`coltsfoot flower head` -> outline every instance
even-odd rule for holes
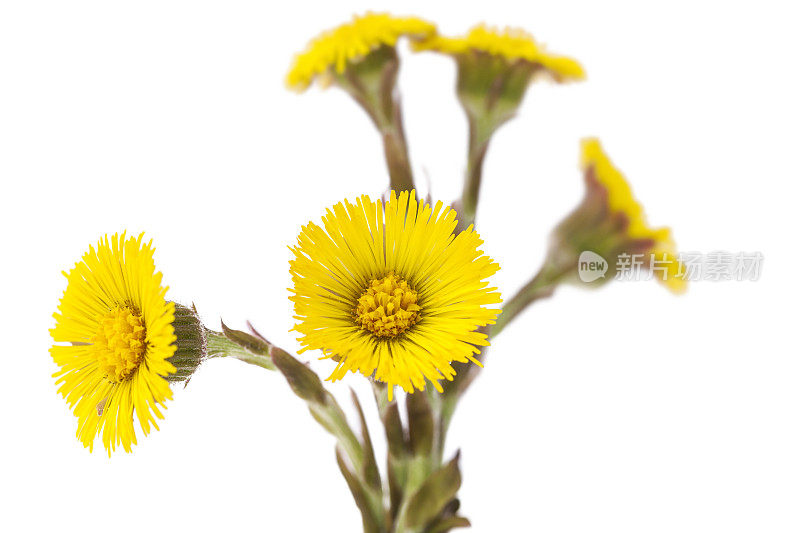
[[[589,138],[582,141],[581,167],[584,173],[586,192],[584,199],[577,209],[558,226],[554,233],[554,245],[563,254],[564,250],[572,250],[567,256],[587,250],[595,252],[604,258],[613,272],[619,267],[618,258],[641,253],[645,265],[653,268],[654,276],[674,292],[683,292],[688,284],[681,276],[683,266],[677,257],[676,248],[669,227],[652,228],[647,222],[643,208],[634,197],[630,186],[621,172],[614,166],[597,139]],[[607,276],[596,281],[600,283],[614,276]],[[653,260],[659,264],[649,265]]]
[[[165,300],[166,288],[161,285],[162,274],[155,271],[152,244],[143,242],[143,235],[127,238],[124,233],[102,238],[96,248],[92,247],[66,276],[68,284],[54,317],[57,323],[50,333],[56,343],[49,352],[60,369],[55,374],[59,390],[78,418],[78,438],[91,450],[96,437],[102,434],[102,443],[109,453],[120,445],[127,452],[135,442],[134,412],[145,435],[153,427],[158,429],[155,418],[163,418],[160,408],[172,396],[169,382],[187,380],[205,354],[204,329],[193,311]]]
[[[354,16],[350,22],[322,33],[310,42],[306,50],[297,55],[286,79],[286,83],[290,88],[300,91],[305,90],[315,79],[319,79],[324,86],[330,83],[335,76],[345,76],[348,70],[364,62],[373,63],[381,63],[396,56],[394,48],[399,38],[405,36],[420,40],[436,33],[436,28],[433,24],[415,17],[394,17],[388,14],[368,13],[362,16]],[[380,56],[376,62],[374,55]]]
[[[384,144],[384,152],[390,176],[391,188],[398,190],[413,190],[413,178],[402,120],[399,92],[395,89],[399,67],[399,58],[395,47],[399,38],[404,36],[413,39],[422,39],[436,33],[435,25],[415,17],[394,17],[387,14],[368,13],[362,16],[355,16],[351,22],[323,33],[311,41],[305,51],[297,55],[286,79],[289,88],[302,92],[316,79],[324,87],[334,84],[347,92],[366,112],[380,133]]]
[[[302,228],[290,266],[294,287],[290,289],[298,322],[294,329],[303,335],[299,340],[305,350],[323,350],[323,358],[333,358],[338,364],[329,379],[339,380],[350,370],[389,384],[390,397],[395,384],[409,392],[424,390],[426,379],[441,392],[440,379],[451,380],[455,374],[451,361],[480,363],[474,358],[480,347],[488,345],[487,336],[477,329],[493,323],[500,311],[486,306],[501,303],[500,295],[487,281],[500,267],[478,249],[482,242],[472,226],[455,236],[456,212],[439,202],[434,207],[416,198],[413,192],[393,193],[387,203],[363,196],[354,203],[345,201],[328,210],[321,227],[311,222]]]
[[[558,82],[576,81],[585,79],[585,72],[577,61],[569,57],[551,54],[529,34],[522,29],[514,28],[499,29],[482,24],[473,28],[463,37],[448,37],[435,34],[425,39],[415,41],[412,46],[417,51],[434,51],[452,56],[458,64],[458,78],[457,89],[460,100],[470,116],[485,116],[492,119],[495,128],[512,117],[519,105],[530,82],[537,77],[543,75]]]
[[[434,35],[414,43],[413,48],[419,51],[428,50],[435,51],[453,56],[460,60],[472,56],[491,56],[501,60],[510,66],[519,63],[525,63],[538,73],[547,74],[557,82],[577,81],[585,78],[585,73],[581,65],[572,58],[549,53],[544,46],[535,41],[532,35],[522,29],[509,27],[502,29],[481,24],[474,27],[463,37],[450,37]]]

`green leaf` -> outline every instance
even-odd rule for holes
[[[372,381],[373,389],[376,401],[385,430],[388,448],[390,456],[399,459],[404,458],[408,449],[408,445],[398,406],[396,400],[388,401],[387,394],[386,384],[376,381]]]
[[[336,455],[337,463],[342,474],[345,479],[358,508],[361,511],[364,533],[379,533],[381,530],[380,525],[374,520],[366,491],[360,480],[357,477],[349,468],[344,459],[341,448],[336,446]]]
[[[397,517],[404,495],[404,488],[408,473],[408,443],[396,400],[389,401],[387,397],[387,387],[385,383],[372,381],[374,394],[384,429],[388,448],[387,461],[387,479],[389,491],[390,506],[389,510],[392,521]]]
[[[351,387],[351,395],[360,420],[363,448],[364,462],[362,475],[369,485],[375,490],[380,491],[382,487],[381,483],[381,479],[377,463],[375,458],[374,451],[365,416],[358,397]]]
[[[405,456],[407,451],[407,444],[404,430],[399,412],[399,408],[397,403],[392,401],[381,414],[381,416],[385,429],[390,456],[401,458]]]
[[[259,355],[268,355],[271,345],[263,339],[242,331],[232,329],[227,327],[225,323],[221,321],[221,324],[224,335],[230,340],[250,352]]]
[[[318,404],[326,404],[326,392],[320,379],[315,372],[286,352],[281,349],[273,346],[270,351],[270,355],[274,364],[284,376],[295,394],[306,401]]]
[[[448,463],[432,474],[414,494],[410,499],[405,518],[406,526],[410,529],[421,529],[433,521],[454,498],[461,484],[461,478],[459,466],[460,451],[454,458]]]
[[[391,519],[395,520],[398,514],[402,501],[404,492],[403,487],[407,474],[405,461],[393,459],[390,455],[387,461],[388,465],[387,472],[387,480],[389,491],[390,502],[389,511]]]
[[[455,528],[471,527],[471,523],[467,518],[459,516],[451,516],[435,522],[426,530],[426,533],[446,533]]]

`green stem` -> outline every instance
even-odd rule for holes
[[[385,159],[390,178],[390,189],[398,192],[414,190],[414,183],[403,122],[401,106],[399,96],[394,92],[393,87],[382,87],[380,92],[375,95],[364,94],[361,98],[356,98],[370,117],[381,135],[383,144]]]
[[[491,138],[499,125],[494,123],[486,117],[476,117],[468,113],[469,130],[467,171],[461,201],[461,208],[459,224],[459,229],[465,229],[475,221],[479,199],[484,161]]]
[[[490,328],[490,337],[493,338],[500,334],[505,328],[510,323],[523,311],[530,305],[536,301],[551,296],[565,275],[569,273],[573,265],[567,268],[546,263],[538,273],[508,301],[502,306],[502,312],[497,319],[496,323]]]
[[[372,53],[374,64],[369,68],[365,67],[363,71],[347,70],[337,78],[337,82],[358,102],[368,115],[381,135],[387,167],[390,179],[390,189],[400,192],[413,190],[415,188],[403,123],[402,110],[399,95],[396,88],[396,82],[399,65],[394,49],[389,48]]]
[[[229,339],[222,333],[208,330],[207,333],[207,346],[209,358],[222,357],[232,357],[247,363],[264,368],[268,370],[275,370],[276,368],[269,355],[260,355],[249,351]]]
[[[399,117],[399,101],[397,104],[397,117],[389,124],[384,128],[381,129],[385,158],[390,177],[390,188],[398,192],[405,191],[409,191],[414,189],[414,182],[402,123]]]
[[[438,403],[433,406],[434,418],[436,434],[434,451],[438,466],[443,464],[444,452],[447,433],[460,395],[448,395],[442,397]]]
[[[552,295],[555,289],[571,271],[575,267],[571,263],[566,266],[562,265],[557,262],[548,261],[536,275],[513,297],[505,303],[495,325],[491,326],[488,332],[490,338],[494,338],[525,309],[534,302]],[[435,432],[434,441],[434,456],[438,463],[442,464],[447,433],[459,400],[480,369],[474,365],[464,365],[456,376],[458,383],[454,382],[436,402],[432,402]],[[477,357],[481,361],[487,348],[485,347]]]
[[[389,515],[390,521],[394,521],[402,503],[405,485],[408,477],[409,464],[409,455],[406,431],[401,420],[398,406],[396,401],[389,401],[387,397],[387,389],[385,384],[372,380],[374,396],[384,430],[387,443],[387,482],[390,501]]]

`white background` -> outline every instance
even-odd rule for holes
[[[378,138],[364,114],[342,92],[313,90],[299,96],[285,90],[282,80],[294,53],[319,31],[368,8],[425,16],[452,35],[480,21],[525,27],[553,50],[575,56],[586,66],[589,82],[570,86],[534,85],[518,116],[495,137],[487,159],[479,224],[486,251],[503,265],[495,280],[508,297],[539,267],[549,228],[577,203],[583,191],[577,164],[579,138],[597,134],[628,177],[654,225],[671,225],[681,251],[761,251],[766,258],[759,282],[696,283],[684,297],[674,297],[654,282],[616,283],[594,292],[566,287],[525,314],[494,343],[486,368],[457,412],[447,449],[463,451],[463,510],[478,532],[795,532],[800,530],[800,364],[797,349],[798,255],[798,13],[786,2],[555,2],[363,3],[159,2],[3,2],[0,12],[0,188],[2,365],[0,369],[0,529],[79,531],[358,531],[361,522],[333,459],[333,440],[316,425],[279,376],[232,360],[211,360],[171,402],[160,432],[142,439],[133,454],[88,453],[74,437],[76,422],[53,386],[48,330],[70,266],[104,233],[146,231],[157,246],[156,260],[175,301],[196,303],[206,323],[215,328],[220,317],[236,328],[250,318],[274,343],[296,350],[288,300],[288,249],[301,225],[345,197],[380,194],[388,183]],[[459,193],[465,154],[466,122],[453,96],[454,66],[446,57],[405,54],[400,81],[415,172],[430,177],[433,197],[449,202]],[[346,404],[348,385],[362,393],[372,422],[378,423],[363,378],[353,375],[330,387]],[[313,367],[326,376],[330,362],[314,360]]]

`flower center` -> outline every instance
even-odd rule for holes
[[[381,279],[375,279],[370,282],[368,287],[359,298],[355,312],[355,321],[364,329],[379,337],[394,337],[402,333],[418,321],[421,308],[417,305],[418,297],[417,293],[409,287],[406,281],[391,272]]]
[[[91,339],[95,356],[101,369],[109,380],[119,382],[126,380],[133,374],[143,360],[146,349],[145,339],[146,332],[142,315],[139,311],[130,307],[118,307],[111,310],[101,319],[97,332]]]

